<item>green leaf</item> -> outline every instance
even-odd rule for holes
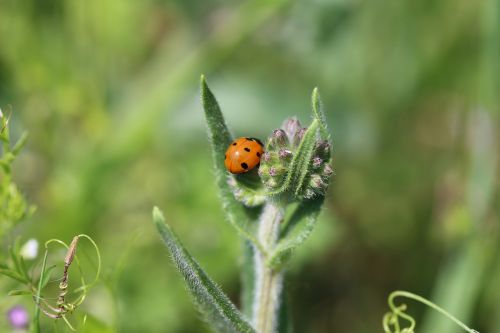
[[[20,275],[16,272],[8,269],[0,269],[0,274],[7,276],[19,282],[23,283],[27,283],[30,281],[27,281],[24,277]]]
[[[21,136],[20,138],[15,144],[12,149],[12,152],[15,157],[21,150],[23,148],[27,141],[28,135],[25,131]]]
[[[313,156],[316,142],[319,124],[319,122],[316,118],[309,127],[304,135],[303,139],[300,144],[296,154],[294,157],[296,157],[296,163],[297,164],[293,165],[294,161],[292,159],[292,170],[295,175],[293,175],[294,179],[293,185],[295,190],[295,195],[300,196],[303,190],[304,186],[304,182],[309,171]]]
[[[162,213],[156,206],[153,210],[153,221],[157,228],[167,248],[170,252],[173,261],[179,271],[184,279],[188,289],[201,312],[205,315],[207,321],[217,332],[232,333],[256,333],[252,327],[229,299],[218,286],[214,283],[182,245],[169,226],[164,222],[164,218]]]
[[[233,139],[226,125],[223,115],[217,102],[213,94],[210,90],[203,75],[201,77],[201,98],[207,123],[209,139],[213,158],[217,184],[219,189],[224,208],[230,222],[241,235],[260,248],[261,248],[251,229],[251,221],[249,217],[254,212],[250,208],[246,208],[235,199],[228,181],[228,175],[224,163],[224,156],[227,149]]]
[[[317,219],[324,201],[324,196],[321,196],[314,199],[301,202],[297,207],[282,231],[279,242],[278,243],[269,257],[267,264],[273,268],[277,268],[283,265],[290,256],[293,250],[305,242],[315,227]]]
[[[320,132],[322,137],[326,139],[327,138],[329,138],[329,135],[327,127],[326,117],[323,110],[318,88],[317,87],[313,89],[311,100],[312,98],[312,106],[314,117],[319,120],[320,126]]]
[[[289,169],[284,182],[280,189],[267,193],[271,196],[283,194],[287,191],[291,191],[295,195],[299,197],[304,186],[304,181],[306,178],[314,151],[317,135],[318,134],[319,120],[315,119],[308,128],[290,164]]]
[[[48,267],[45,271],[43,278],[40,285],[42,289],[49,283],[52,271],[56,268],[56,265],[51,265],[53,266]]]
[[[29,281],[30,279],[29,273],[28,273],[24,259],[20,256],[19,252],[20,250],[19,239],[16,239],[14,246],[12,246],[9,250],[12,262],[13,262],[15,270],[18,275],[23,276],[26,281]]]
[[[13,290],[8,293],[8,296],[15,296],[28,295],[32,295],[32,292],[29,290]]]

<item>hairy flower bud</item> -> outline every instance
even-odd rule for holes
[[[279,150],[278,155],[280,159],[285,160],[289,159],[292,155],[292,153],[289,149],[285,149],[283,148]]]
[[[271,160],[271,154],[269,152],[265,152],[262,156],[261,161],[268,162]]]
[[[271,148],[275,148],[286,147],[288,144],[288,140],[287,135],[284,130],[280,129],[275,129],[277,130],[274,130],[272,135],[269,141],[269,147]]]
[[[312,165],[314,169],[318,169],[322,165],[323,161],[320,157],[314,157],[312,161]]]
[[[307,130],[307,128],[302,128],[298,129],[294,136],[293,141],[294,146],[298,147],[303,138],[305,133]]]
[[[302,127],[299,121],[295,116],[284,121],[284,122],[282,126],[283,129],[286,133],[290,142],[293,142],[295,135],[298,130],[302,129]]]
[[[328,159],[330,156],[331,147],[330,143],[326,140],[321,140],[317,142],[315,146],[315,151],[317,155],[323,158]]]
[[[327,177],[329,177],[333,174],[333,170],[331,166],[329,164],[325,164],[323,170],[323,175]]]

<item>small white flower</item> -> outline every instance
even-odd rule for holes
[[[39,244],[37,240],[35,239],[29,239],[22,247],[20,251],[21,256],[25,259],[33,259],[37,257]]]

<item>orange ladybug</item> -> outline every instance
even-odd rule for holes
[[[228,171],[234,174],[239,174],[247,172],[259,165],[261,157],[264,152],[262,142],[256,138],[242,137],[235,140],[228,148],[225,155],[225,165]]]

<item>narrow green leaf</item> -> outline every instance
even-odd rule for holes
[[[52,271],[56,268],[56,265],[51,265],[53,266],[48,267],[45,271],[43,278],[40,285],[42,289],[49,283],[51,276]]]
[[[301,202],[297,207],[290,218],[282,232],[278,243],[269,258],[267,263],[271,268],[276,268],[284,264],[294,249],[295,249],[307,240],[314,228],[319,214],[324,201],[324,196],[320,196],[315,199]]]
[[[153,210],[153,221],[157,228],[166,246],[170,253],[174,263],[184,279],[188,289],[200,310],[206,317],[207,323],[211,325],[216,331],[227,333],[256,333],[252,327],[243,317],[234,305],[218,286],[212,281],[195,260],[182,245],[171,229],[165,222],[162,212],[156,207]]]
[[[5,269],[0,269],[0,274],[7,276],[17,281],[22,283],[26,283],[29,282],[24,277],[20,275],[16,272],[11,270]]]
[[[315,118],[308,128],[290,164],[289,169],[284,182],[281,188],[275,191],[269,192],[267,195],[271,196],[283,194],[287,191],[293,191],[294,195],[299,195],[303,187],[304,180],[307,176],[308,170],[314,150],[316,139],[318,133],[319,121]]]
[[[317,87],[313,89],[311,100],[312,98],[312,106],[314,117],[319,120],[320,126],[320,130],[321,136],[325,139],[329,137],[329,135],[327,127],[326,117],[323,110],[318,88]]]
[[[17,274],[24,277],[23,278],[27,281],[31,280],[30,279],[24,260],[19,254],[20,249],[19,240],[20,239],[17,239],[14,244],[9,250],[11,259],[14,265]]]
[[[28,295],[32,295],[32,292],[28,290],[13,290],[8,293],[8,296],[15,296]]]
[[[224,156],[227,148],[233,139],[226,125],[223,115],[217,102],[213,94],[210,90],[205,80],[204,76],[201,76],[201,98],[207,123],[209,140],[212,152],[217,183],[223,203],[223,206],[230,222],[241,235],[256,245],[260,247],[252,232],[250,222],[249,215],[253,213],[250,209],[245,207],[235,199],[227,179],[228,175],[224,163]]]
[[[15,144],[12,149],[12,153],[16,156],[24,146],[25,145],[27,141],[28,135],[25,131],[21,136],[20,138]]]
[[[295,166],[293,170],[295,172],[293,185],[295,190],[295,195],[299,196],[303,190],[304,185],[304,181],[306,177],[309,172],[310,166],[314,152],[315,145],[318,133],[319,122],[316,118],[311,124],[304,135],[303,139],[297,151],[296,156],[296,161]]]

